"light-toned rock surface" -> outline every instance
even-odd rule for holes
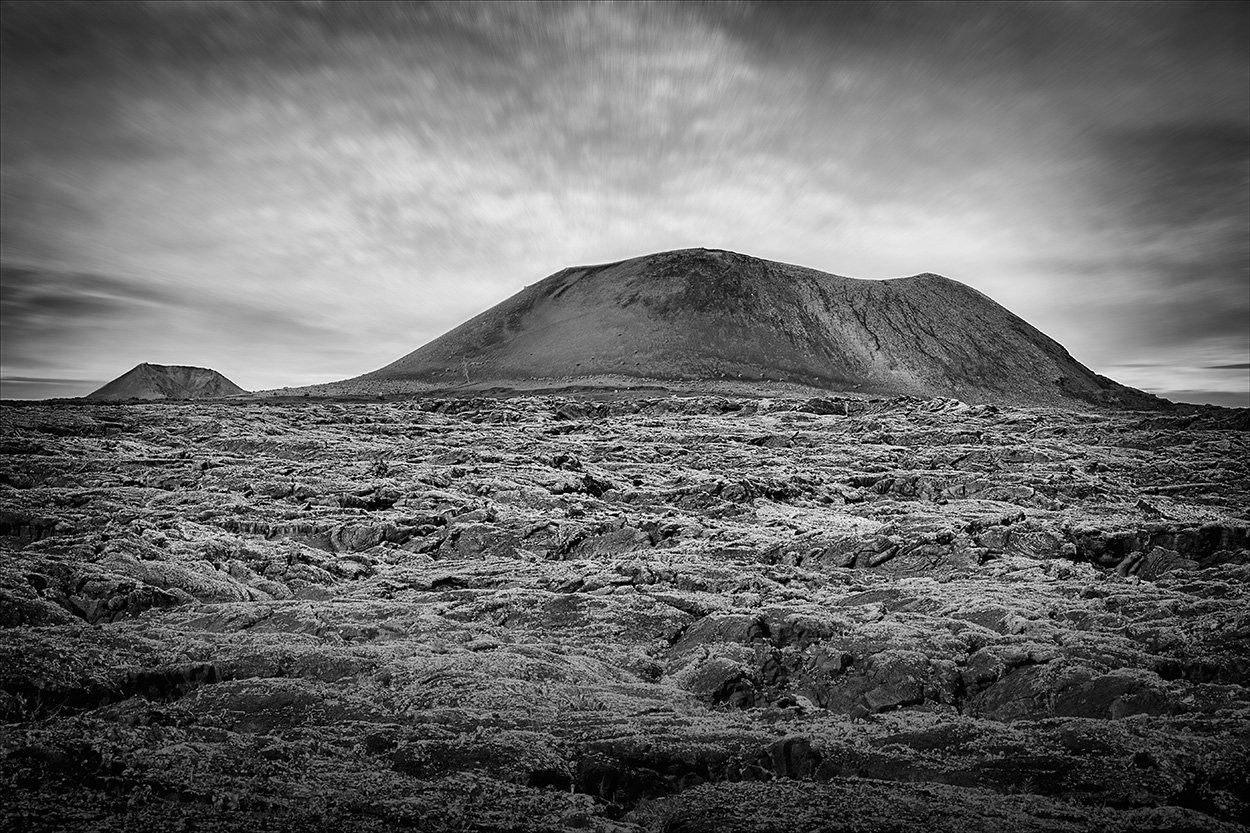
[[[755,831],[759,830],[1232,830],[1247,822],[1250,763],[1250,483],[1244,413],[1210,409],[1167,415],[970,406],[954,400],[740,399],[704,396],[580,400],[549,397],[395,402],[5,405],[0,411],[0,819],[6,829]]]

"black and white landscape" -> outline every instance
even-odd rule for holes
[[[794,833],[1246,831],[1250,825],[1250,407],[1250,367],[1248,6],[1243,3],[66,3],[3,3],[3,293],[0,424],[0,829],[7,831]]]
[[[1250,411],[1170,404],[1093,375],[1038,331],[957,283],[931,275],[878,284],[701,249],[561,272],[380,371],[321,388],[197,399],[212,371],[147,366],[127,374],[130,403],[12,404],[4,409],[2,622],[5,814],[19,828],[561,830],[1232,830],[1246,818],[1250,660],[1245,631],[1250,585]],[[789,313],[806,325],[750,326]],[[963,384],[971,402],[933,393]]]

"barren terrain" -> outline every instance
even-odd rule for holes
[[[1238,830],[1250,820],[1250,481],[1245,411],[1090,412],[964,404],[951,399],[766,399],[656,395],[606,401],[541,396],[392,402],[264,401],[140,404],[5,404],[0,419],[0,828],[16,830],[317,830],[544,831]]]
[[[311,386],[302,391],[325,396],[412,394],[436,386],[489,384],[519,389],[536,380],[624,377],[633,386],[657,380],[669,387],[695,382],[799,385],[878,396],[956,397],[964,401],[1069,407],[1093,404],[1150,409],[1166,405],[1162,400],[1100,376],[1074,359],[1062,346],[990,298],[963,283],[930,273],[883,281],[851,278],[723,250],[698,248],[656,253],[613,263],[566,268],[526,288],[383,368],[343,381]]]
[[[92,400],[109,401],[217,398],[245,394],[243,389],[214,370],[200,367],[160,365],[142,363],[85,397]]]

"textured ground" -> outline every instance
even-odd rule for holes
[[[920,830],[1109,831],[1246,829],[1250,765],[1250,435],[1229,410],[1182,415],[1089,413],[968,406],[953,401],[735,400],[707,396],[605,402],[535,397],[506,400],[3,406],[0,418],[0,828],[27,830],[588,830],[605,831]]]

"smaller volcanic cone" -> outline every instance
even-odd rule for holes
[[[199,399],[234,396],[248,393],[217,371],[207,368],[184,366],[172,366],[142,363],[83,398],[94,400],[128,400]]]

